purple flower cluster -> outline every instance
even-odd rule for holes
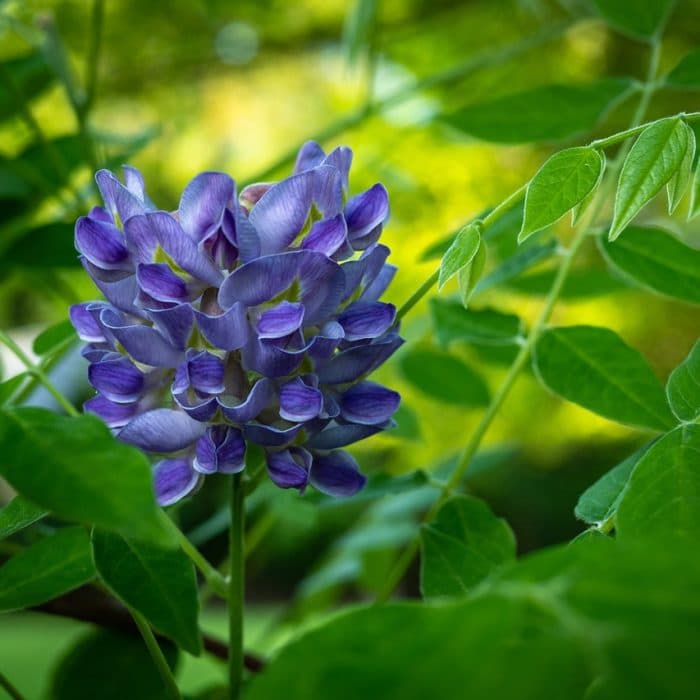
[[[293,175],[279,182],[252,185],[237,194],[235,182],[225,173],[204,172],[186,186],[176,213],[158,210],[147,195],[140,172],[124,166],[124,185],[110,171],[100,170],[95,177],[105,204],[76,221],[75,242],[85,268],[107,301],[73,305],[69,314],[85,346],[90,381],[98,394],[85,403],[85,409],[100,416],[121,440],[159,457],[153,469],[156,494],[161,505],[172,504],[195,490],[205,474],[242,472],[247,442],[264,447],[269,476],[279,487],[303,490],[309,483],[328,495],[351,495],[366,483],[353,457],[339,449],[389,427],[400,400],[399,394],[365,378],[402,344],[395,322],[396,308],[379,300],[396,271],[387,261],[388,248],[377,242],[389,212],[388,195],[381,183],[347,200],[351,150],[342,146],[327,154],[313,141],[299,151]]]

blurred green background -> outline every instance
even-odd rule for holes
[[[607,29],[585,0],[384,0],[379,2],[176,0],[168,2],[0,1],[0,61],[36,53],[48,61],[49,73],[39,66],[27,100],[20,99],[5,68],[0,79],[0,324],[27,348],[42,327],[65,319],[68,304],[96,297],[72,250],[72,221],[96,200],[90,179],[95,165],[132,164],[143,170],[151,197],[163,209],[175,209],[184,184],[200,170],[225,170],[241,184],[283,176],[291,169],[288,154],[311,137],[330,147],[347,143],[355,154],[350,186],[354,194],[380,180],[389,188],[393,212],[383,237],[400,269],[387,298],[400,305],[435,268],[436,260],[423,260],[423,251],[524,183],[552,151],[625,128],[636,102],[627,98],[608,111],[593,133],[554,143],[515,145],[478,142],[446,125],[440,116],[462,106],[541,85],[591,81],[602,76],[644,76],[647,47]],[[250,506],[251,537],[256,545],[249,568],[250,646],[265,652],[339,602],[371,592],[434,492],[428,483],[392,499],[357,499],[348,505],[313,505],[291,494],[264,489]],[[572,514],[579,493],[644,439],[643,434],[614,424],[545,393],[526,372],[487,436],[485,449],[466,484],[511,522],[522,552],[568,539],[580,529]],[[556,324],[588,323],[611,327],[648,357],[661,380],[686,355],[700,328],[696,309],[655,296],[609,277],[592,241],[580,258],[580,270],[552,318]],[[370,475],[438,470],[463,446],[480,413],[432,399],[407,382],[401,372],[401,350],[378,378],[402,391],[404,403],[397,431],[356,448],[363,468]],[[48,669],[84,626],[35,614],[0,618],[0,660],[30,697],[40,697],[41,677],[37,657]],[[481,294],[474,306],[513,312],[529,322],[537,313],[554,260],[549,258],[509,284]],[[700,2],[683,0],[673,15],[664,42],[662,70],[670,68],[700,41]],[[222,525],[204,515],[222,502],[214,478],[201,495],[181,512],[213,561],[223,556]],[[495,387],[514,349],[472,345],[450,348]],[[653,102],[649,117],[700,108],[698,93],[664,90]],[[425,301],[410,314],[401,330],[411,346],[435,344]],[[186,659],[185,687],[199,687],[222,673],[215,661]],[[514,251],[517,228],[492,248],[486,270]],[[688,243],[700,248],[700,230],[678,217],[674,231]],[[5,378],[19,370],[10,357],[2,355]],[[666,205],[660,199],[645,215],[652,223]],[[567,219],[555,231],[564,243],[570,231]],[[213,630],[219,625],[215,606],[210,615]],[[415,571],[405,590],[414,591]],[[83,383],[73,389],[88,394]]]

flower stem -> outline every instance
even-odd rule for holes
[[[0,688],[3,688],[13,700],[25,700],[25,698],[20,692],[9,680],[1,671],[0,674]]]
[[[245,565],[244,536],[245,517],[244,508],[244,487],[241,474],[234,474],[232,478],[231,491],[231,514],[229,536],[229,551],[230,567],[228,605],[229,617],[229,696],[230,700],[238,700],[241,696],[243,669],[243,618],[244,596],[244,569]]]
[[[67,414],[73,417],[77,417],[81,414],[56,387],[42,369],[34,363],[31,359],[13,339],[4,331],[0,330],[0,343],[6,346],[22,363],[26,368],[29,374],[33,375],[49,392]]]
[[[157,669],[163,681],[167,695],[170,700],[181,700],[181,695],[172,672],[154,635],[148,623],[140,613],[130,608],[130,612]]]

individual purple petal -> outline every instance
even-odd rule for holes
[[[196,470],[204,474],[211,474],[216,472],[229,474],[241,472],[245,466],[245,452],[246,446],[242,434],[239,430],[222,425],[217,425],[209,428],[204,436],[199,439],[196,445],[196,454],[193,465]]]
[[[335,216],[342,211],[343,203],[343,179],[341,174],[337,168],[326,165],[322,165],[313,169],[314,180],[312,196],[315,205],[325,218],[330,218]]]
[[[151,309],[146,312],[148,317],[153,321],[156,327],[171,344],[176,348],[180,350],[184,349],[190,336],[194,320],[194,313],[190,303],[182,303],[168,308],[160,309]]]
[[[110,213],[102,207],[98,206],[93,206],[88,214],[88,218],[104,222],[113,224],[114,221]]]
[[[303,491],[307,484],[309,471],[312,459],[310,454],[302,448],[290,448],[290,449],[274,452],[268,452],[266,456],[268,474],[271,480],[280,488],[295,488]]]
[[[143,200],[138,197],[121,183],[110,171],[103,169],[97,172],[95,176],[96,183],[104,201],[107,209],[114,217],[118,216],[123,225],[130,218],[135,215],[143,213],[146,209]]]
[[[106,341],[103,330],[95,316],[88,308],[92,302],[78,304],[72,305],[69,310],[69,314],[71,322],[81,340],[90,343],[102,343]]]
[[[363,237],[385,221],[389,213],[389,205],[388,194],[383,185],[378,183],[366,191],[350,199],[345,208],[345,215],[348,227],[348,238],[353,245],[355,240]]]
[[[362,236],[356,236],[350,241],[352,248],[356,251],[369,249],[376,244],[382,234],[383,224],[379,224]]]
[[[338,497],[346,497],[354,494],[363,488],[366,482],[366,477],[359,472],[359,468],[355,460],[347,453],[343,451],[335,451],[325,455],[315,455],[311,467],[309,480],[314,487],[325,494]]]
[[[91,363],[101,361],[105,359],[110,359],[109,356],[119,356],[119,353],[115,353],[111,347],[107,344],[88,344],[81,349],[81,356]]]
[[[144,179],[139,170],[131,166],[123,165],[122,168],[126,188],[140,201],[144,204],[146,209],[151,210],[156,208],[146,193]]]
[[[240,260],[244,263],[249,262],[260,256],[261,246],[261,242],[260,237],[252,224],[249,220],[246,212],[243,206],[235,206],[234,216],[235,224],[235,239],[239,254]]]
[[[344,190],[348,189],[349,171],[351,166],[353,154],[351,148],[344,146],[338,146],[323,160],[323,164],[334,167],[340,172]]]
[[[81,262],[97,287],[111,304],[119,310],[137,314],[142,312],[135,307],[135,302],[138,292],[138,287],[135,275],[131,275],[122,279],[111,282],[100,280],[94,273],[95,268],[87,259],[83,257]]]
[[[294,424],[290,426],[276,426],[257,423],[247,423],[243,428],[243,433],[246,440],[256,444],[268,447],[280,447],[290,443],[302,427],[302,424]]]
[[[372,425],[387,422],[398,408],[400,401],[400,395],[396,392],[376,383],[368,381],[362,381],[349,388],[341,397],[340,402],[341,414],[344,419],[353,423]]]
[[[305,422],[318,416],[323,406],[323,395],[319,390],[304,383],[301,378],[297,377],[280,388],[279,398],[280,402],[280,416],[284,419],[293,422]]]
[[[220,349],[229,351],[239,349],[248,341],[249,327],[245,304],[234,303],[230,308],[220,315],[211,316],[199,311],[194,311],[198,327],[204,336],[211,344]]]
[[[250,210],[275,183],[273,182],[265,182],[261,183],[256,183],[246,186],[240,193],[239,198],[239,202],[245,209]]]
[[[220,227],[225,208],[233,203],[235,184],[231,177],[224,173],[216,172],[204,172],[192,179],[183,192],[179,207],[179,221],[186,234],[196,242],[200,242],[214,230]]]
[[[352,341],[375,338],[381,335],[393,324],[396,314],[396,309],[394,305],[381,302],[355,302],[345,309],[338,317],[338,321],[344,330],[346,340]]]
[[[168,265],[163,263],[140,263],[137,268],[137,279],[140,289],[150,297],[162,302],[180,303],[189,300],[189,291],[186,282],[172,271]]]
[[[93,387],[109,400],[119,403],[130,403],[138,399],[144,388],[145,382],[143,373],[127,358],[122,358],[115,360],[109,360],[93,363],[88,368],[88,379]]]
[[[365,302],[373,302],[378,300],[390,284],[397,271],[397,267],[390,264],[384,264],[377,275],[364,289],[358,298],[358,301]]]
[[[109,400],[103,396],[99,395],[90,399],[84,403],[83,407],[85,411],[96,415],[102,419],[109,428],[119,428],[124,426],[135,416],[139,409],[138,403],[116,403]]]
[[[281,338],[289,335],[297,331],[301,327],[304,317],[305,310],[302,304],[285,301],[282,301],[277,305],[261,312],[258,317],[256,325],[257,334],[260,339]]]
[[[202,351],[190,356],[187,362],[187,367],[190,385],[196,391],[209,394],[217,394],[224,391],[224,365],[222,360],[218,357],[206,351]]]
[[[396,333],[391,333],[369,344],[350,348],[335,355],[329,360],[319,365],[316,370],[319,381],[324,384],[340,384],[354,381],[377,368],[393,354],[404,342]]]
[[[242,350],[242,361],[244,369],[256,372],[268,377],[282,377],[290,374],[299,366],[313,343],[313,339],[305,344],[301,333],[297,333],[295,338],[290,339],[272,340],[261,340],[253,336]]]
[[[388,247],[381,245],[377,245],[364,251],[359,259],[346,262],[341,265],[345,278],[345,290],[343,301],[345,301],[355,294],[358,288],[367,288],[375,279],[380,273],[390,252]]]
[[[183,412],[164,408],[149,411],[136,417],[122,429],[118,436],[120,440],[150,452],[173,452],[184,448],[196,441],[206,431],[206,426],[190,417]]]
[[[327,219],[321,220],[313,224],[309,232],[302,242],[301,247],[304,249],[317,251],[325,255],[330,256],[337,251],[346,239],[347,231],[346,221],[341,213],[334,217]]]
[[[114,224],[85,217],[80,217],[77,221],[75,227],[75,247],[93,264],[101,269],[112,270],[127,270],[132,266],[129,257],[129,252],[123,241],[121,232]]]
[[[191,493],[199,484],[200,476],[193,468],[189,460],[182,458],[160,460],[154,467],[154,488],[158,504],[163,507],[175,503]]]
[[[319,416],[323,419],[334,419],[340,415],[340,406],[334,395],[328,391],[323,392],[324,401],[323,408]]]
[[[211,396],[203,398],[192,398],[186,393],[177,393],[173,392],[173,398],[178,406],[190,417],[195,420],[201,422],[208,422],[213,418],[218,409],[218,404],[215,396]]]
[[[137,323],[130,324],[119,314],[110,309],[104,309],[100,315],[100,321],[104,327],[110,331],[115,338],[136,361],[155,367],[176,367],[183,357],[183,353],[168,342],[155,328]]]
[[[300,149],[297,156],[293,172],[297,174],[315,167],[321,164],[326,156],[322,147],[316,141],[307,141]]]
[[[308,217],[313,199],[314,188],[317,179],[311,170],[290,177],[276,184],[265,193],[250,212],[249,219],[260,239],[260,253],[264,256],[282,251],[291,243],[301,231]]]
[[[333,353],[345,336],[344,328],[337,321],[329,321],[322,326],[317,334],[313,337],[311,345],[309,349],[309,354],[313,359],[318,360],[329,358]]]
[[[322,430],[308,439],[306,444],[310,448],[321,450],[329,450],[349,445],[373,435],[393,425],[389,422],[375,425],[362,425],[350,423],[341,423],[331,422]]]
[[[218,397],[218,402],[226,418],[232,422],[240,424],[250,421],[257,417],[263,410],[269,406],[274,397],[274,388],[271,382],[267,378],[262,378],[255,383],[244,401],[239,403],[232,403],[231,397],[225,396]]]

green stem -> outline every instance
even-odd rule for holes
[[[229,621],[229,700],[240,700],[242,689],[243,667],[243,619],[244,597],[244,572],[245,562],[244,539],[245,516],[244,509],[244,488],[241,474],[234,474],[232,478],[231,491],[231,515],[229,535],[229,552],[230,566],[228,603]]]
[[[154,635],[147,621],[141,614],[130,608],[130,612],[157,669],[163,681],[167,695],[170,700],[181,700],[181,695],[172,672]]]
[[[20,692],[9,680],[1,671],[0,674],[0,687],[4,689],[13,700],[25,700],[25,698]]]
[[[570,246],[563,256],[558,270],[540,313],[502,382],[460,456],[456,465],[438,497],[421,520],[423,524],[431,522],[463,478],[481,443],[498,412],[514,385],[521,371],[528,361],[532,350],[546,327],[577,254],[587,237],[595,227],[597,219],[616,184],[618,173],[631,144],[629,140],[608,171],[606,183],[597,196],[586,224],[579,228]],[[405,574],[419,548],[419,539],[415,536],[403,552],[390,572],[376,600],[380,604],[388,599]],[[655,79],[660,57],[660,42],[652,44],[648,75],[632,122],[631,131],[638,127],[643,119],[655,89]],[[489,215],[497,217],[507,209],[506,203],[512,204],[525,187],[515,192]]]
[[[38,381],[42,384],[65,411],[69,416],[76,417],[81,414],[56,387],[42,369],[34,363],[31,359],[13,339],[7,334],[0,329],[0,343],[4,344],[22,363],[26,368],[29,373],[36,377]]]

